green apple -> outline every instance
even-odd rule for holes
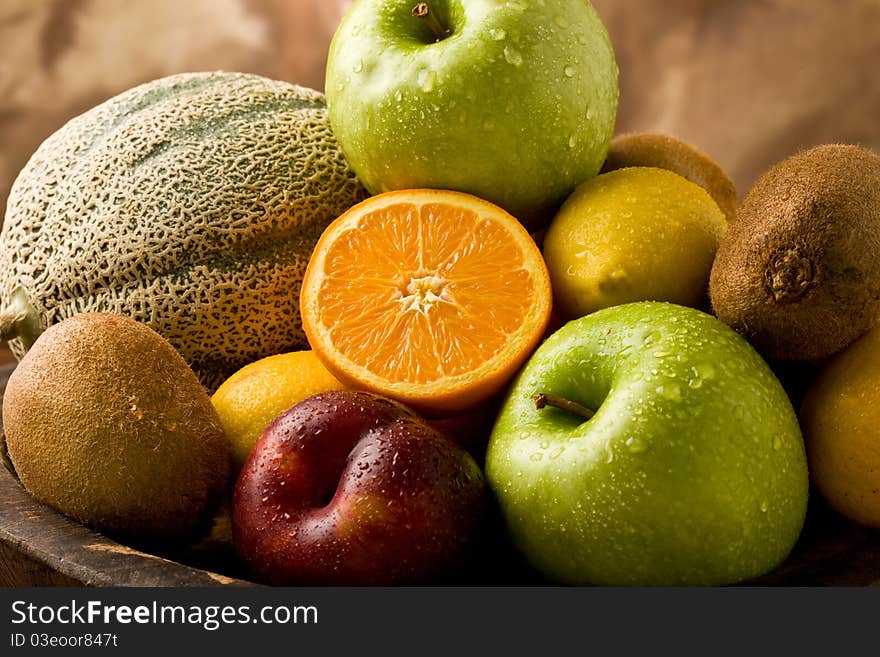
[[[613,130],[618,99],[617,68],[607,31],[588,0],[356,0],[340,23],[329,49],[325,86],[331,126],[351,166],[371,193],[422,187],[452,189],[471,193],[500,205],[529,226],[546,221],[577,184],[596,174],[604,161]]]
[[[532,563],[551,578],[572,584],[636,585],[718,585],[737,582],[766,573],[784,560],[800,534],[806,511],[808,480],[804,443],[788,396],[765,362],[744,339],[711,315],[670,303],[640,302],[605,309],[565,324],[539,347],[512,385],[493,430],[486,459],[487,476],[500,504],[515,543]],[[549,395],[550,405],[538,409],[533,395]]]

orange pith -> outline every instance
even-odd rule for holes
[[[467,194],[433,190],[406,190],[377,195],[347,211],[327,228],[315,248],[302,285],[301,300],[303,327],[316,354],[340,380],[399,399],[426,411],[453,412],[483,401],[499,390],[516,371],[540,339],[550,313],[550,281],[540,251],[525,229],[513,217],[494,205]]]

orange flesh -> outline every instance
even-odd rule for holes
[[[540,334],[549,312],[548,290],[536,288],[534,259],[527,261],[522,245],[511,233],[511,228],[482,211],[433,200],[422,204],[402,201],[364,212],[327,244],[315,303],[321,329],[336,352],[381,379],[396,383],[429,384],[473,372],[511,346],[512,340],[522,351],[534,333]],[[538,285],[547,283],[541,276]]]

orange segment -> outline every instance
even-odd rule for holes
[[[501,390],[539,342],[549,317],[551,300],[550,279],[539,248],[516,219],[497,206],[467,194],[435,190],[404,190],[377,195],[350,209],[327,228],[316,245],[302,285],[301,304],[303,327],[315,353],[342,382],[387,395],[426,411],[454,413],[479,403]]]

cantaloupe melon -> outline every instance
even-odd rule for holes
[[[338,148],[329,124],[322,93],[253,75],[216,72],[175,75],[133,88],[72,120],[44,142],[18,176],[10,193],[0,244],[0,337],[9,339],[12,350],[20,359],[42,330],[70,316],[87,311],[119,313],[148,324],[173,344],[210,390],[243,365],[265,356],[306,347],[297,304],[301,278],[315,243],[328,223],[366,195]]]

